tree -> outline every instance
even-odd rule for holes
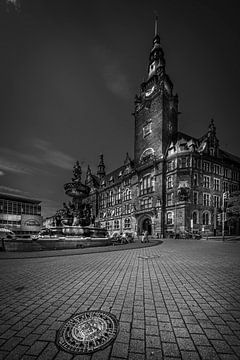
[[[238,220],[240,217],[240,191],[235,191],[237,192],[233,192],[230,196],[227,203],[227,210],[228,218],[234,218],[232,219]]]
[[[227,210],[227,216],[228,224],[234,227],[237,234],[239,232],[240,212],[240,191],[234,191],[230,196],[227,202],[227,207],[226,212]]]

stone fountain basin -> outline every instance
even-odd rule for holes
[[[61,249],[70,249],[90,247],[94,247],[111,245],[112,243],[110,238],[86,237],[73,236],[73,237],[69,236],[65,237],[60,236],[62,237],[54,238],[47,237],[36,240],[38,241],[36,242],[41,246],[42,250]]]
[[[77,236],[71,237],[70,236],[64,237],[47,237],[47,236],[37,240],[29,239],[24,239],[4,240],[4,245],[5,251],[15,252],[30,251],[54,250],[71,249],[75,249],[89,247],[95,247],[111,245],[112,243],[110,238],[103,238],[93,237],[95,238],[87,237],[81,237]]]

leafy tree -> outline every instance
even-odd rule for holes
[[[233,192],[230,196],[227,203],[227,216],[229,221],[231,222],[235,222],[239,220],[240,218],[240,191],[235,191],[237,192]]]

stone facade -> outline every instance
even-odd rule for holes
[[[131,232],[138,236],[146,229],[150,235],[161,237],[173,234],[180,234],[188,231],[215,234],[221,230],[221,222],[218,215],[222,206],[223,192],[239,190],[240,178],[240,159],[220,149],[213,120],[211,120],[208,130],[204,136],[198,139],[178,131],[178,97],[173,92],[173,85],[165,70],[165,61],[158,34],[155,34],[150,54],[146,80],[140,87],[140,93],[136,95],[134,115],[135,119],[134,160],[130,159],[128,153],[122,166],[108,174],[105,173],[103,155],[101,155],[97,175],[92,174],[89,167],[86,176],[86,184],[90,189],[89,195],[84,201],[91,205],[92,217],[96,224],[107,228],[110,234],[116,233]]]

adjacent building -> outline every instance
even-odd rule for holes
[[[96,224],[107,228],[110,233],[130,231],[140,235],[146,229],[150,235],[160,237],[192,231],[211,234],[216,234],[220,232],[222,226],[221,209],[224,193],[239,190],[240,178],[240,158],[226,152],[220,146],[214,121],[210,120],[208,128],[203,136],[196,138],[179,131],[178,120],[178,96],[174,93],[173,84],[165,70],[165,59],[159,36],[156,31],[150,51],[146,79],[141,85],[139,93],[135,99],[134,115],[135,120],[134,153],[133,159],[127,154],[123,165],[106,175],[103,154],[100,158],[97,174],[92,174],[89,167],[87,171],[85,184],[90,188],[89,196],[85,200],[90,206]],[[229,231],[236,232],[237,228],[233,226]]]
[[[40,201],[18,196],[7,194],[0,193],[0,227],[7,228],[13,231],[18,235],[29,235],[38,233],[42,227],[42,223],[41,208]]]

